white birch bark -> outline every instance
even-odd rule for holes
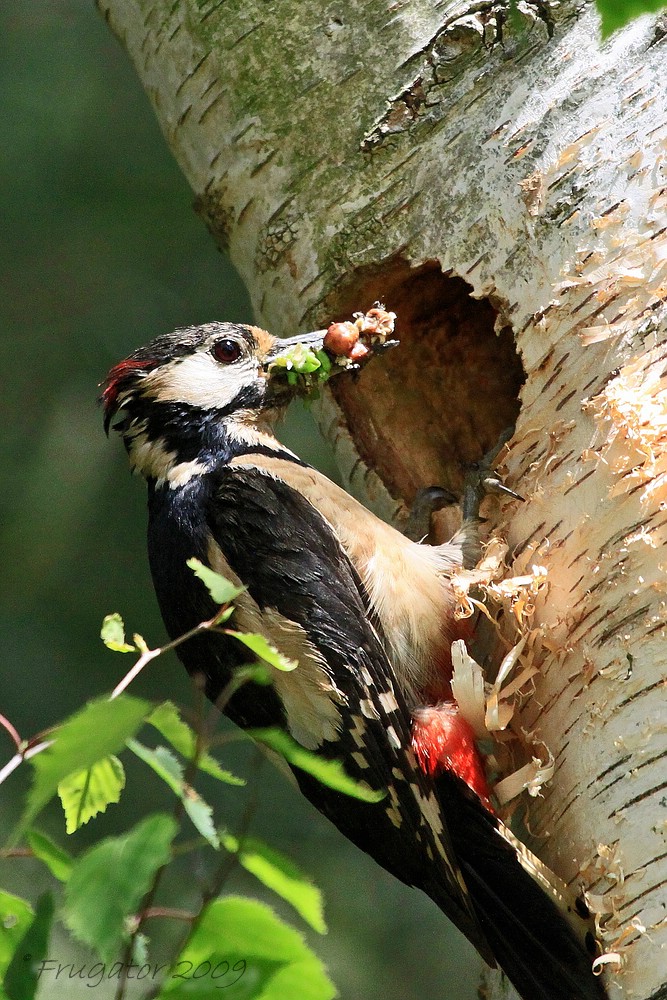
[[[584,3],[552,3],[553,37],[540,11],[525,6],[521,30],[506,23],[498,43],[497,5],[411,0],[282,0],[98,0],[99,6],[130,54],[164,131],[216,238],[227,247],[251,294],[258,322],[280,334],[302,330],[380,299],[397,312],[405,349],[369,367],[355,387],[325,401],[320,412],[353,490],[387,516],[394,517],[419,486],[441,483],[459,490],[463,464],[476,458],[519,413],[505,466],[508,480],[528,501],[496,514],[490,529],[504,533],[514,554],[507,571],[516,576],[538,563],[548,570],[530,623],[545,635],[534,648],[540,670],[534,694],[525,701],[520,722],[546,743],[557,761],[553,779],[529,808],[539,852],[560,875],[614,901],[606,946],[620,945],[625,967],[608,977],[612,997],[667,997],[667,806],[665,677],[667,470],[665,295],[667,291],[667,43],[662,22],[644,18],[601,45],[594,8]],[[492,337],[493,326],[511,331],[527,376],[518,407],[519,375],[509,336]]]

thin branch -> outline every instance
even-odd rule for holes
[[[215,872],[208,887],[203,891],[200,908],[192,920],[185,936],[176,954],[181,956],[192,939],[203,918],[206,908],[210,902],[219,896],[229,877],[239,863],[238,859],[258,806],[258,794],[257,785],[255,780],[252,794],[249,798],[240,822],[238,837],[239,845],[238,850],[225,856]],[[255,779],[265,759],[257,746],[251,765],[255,773],[251,776]],[[160,987],[154,992],[149,993],[147,1000],[156,995]]]
[[[35,857],[34,852],[31,847],[14,847],[0,850],[0,858],[6,859],[7,858],[11,858],[26,857],[31,858]]]
[[[206,847],[211,842],[202,836],[190,840],[182,841],[177,845],[172,848],[172,858],[180,857],[202,847]]]
[[[8,733],[12,739],[18,751],[21,751],[22,742],[19,733],[10,721],[5,716],[0,713],[0,724]]]
[[[35,744],[28,744],[27,748],[16,754],[8,762],[0,771],[0,783],[1,785],[12,772],[25,760],[29,759],[51,746],[54,740],[48,740]]]
[[[115,687],[110,696],[110,701],[122,693],[151,660],[162,654],[175,648],[179,645],[195,636],[201,632],[214,629],[218,623],[222,614],[226,611],[227,606],[222,606],[211,619],[201,623],[182,635],[160,647],[153,649],[146,649],[130,670]]]
[[[17,767],[23,762],[24,758],[23,753],[18,753],[14,755],[0,771],[0,784],[2,784]]]
[[[170,647],[166,646],[144,652],[127,674],[122,679],[114,689],[110,696],[110,700],[114,699],[123,692],[150,661],[158,656]]]
[[[166,907],[151,907],[143,911],[143,917],[144,921],[151,919],[162,918],[175,919],[190,923],[195,919],[195,914],[189,911],[182,909]]]
[[[139,915],[126,946],[122,962],[122,970],[114,1000],[124,1000],[127,983],[127,974],[137,938],[143,927],[148,914],[153,911],[153,903],[172,855],[169,861],[163,865],[156,871],[152,884],[145,895]],[[199,760],[206,747],[205,733],[206,725],[204,717],[204,693],[198,686],[194,685],[196,698],[195,703],[195,745],[193,755],[186,768],[183,780],[185,784],[191,784],[198,767]],[[220,616],[219,611],[213,619],[203,623],[173,642],[163,647],[160,651],[164,651],[182,642],[201,631],[214,627]],[[240,684],[233,677],[223,690],[220,700],[223,707]],[[181,798],[177,798],[173,811],[174,820],[180,824],[185,808]],[[191,924],[191,929],[197,919],[197,914]],[[219,709],[212,714],[219,715]],[[151,651],[155,656],[159,651]],[[138,672],[133,667],[134,676]],[[190,938],[190,932],[185,940]]]
[[[150,661],[163,653],[171,650],[201,632],[209,630],[215,630],[227,606],[222,606],[211,619],[201,623],[181,636],[154,650],[146,649],[131,669],[122,679],[109,696],[109,700],[113,700],[124,691]],[[10,721],[0,714],[0,726],[10,734],[18,751],[0,771],[0,785],[25,760],[29,759],[48,747],[54,741],[34,742],[42,739],[48,730],[33,737],[26,744]],[[235,691],[245,681],[233,679],[224,690],[221,698],[223,707]],[[219,708],[217,714],[223,709]]]

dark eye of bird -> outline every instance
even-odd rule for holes
[[[223,339],[216,342],[213,346],[211,351],[216,360],[224,364],[230,364],[238,360],[242,352],[241,347],[236,341],[229,339]]]

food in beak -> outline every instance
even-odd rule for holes
[[[322,334],[321,348],[303,341],[295,343],[279,354],[269,365],[269,373],[273,375],[284,372],[289,385],[307,392],[326,381],[334,374],[343,370],[359,368],[379,351],[397,345],[399,341],[389,339],[394,332],[396,314],[387,311],[382,303],[377,302],[367,313],[355,313],[352,321],[332,323]]]

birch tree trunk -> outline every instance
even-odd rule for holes
[[[607,968],[611,996],[667,997],[667,776],[665,768],[665,560],[661,552],[667,521],[667,450],[665,296],[667,291],[666,22],[644,18],[601,45],[594,9],[585,3],[520,4],[519,24],[504,19],[500,4],[413,0],[275,0],[97,0],[133,60],[172,150],[195,192],[199,211],[248,284],[258,322],[280,335],[315,327],[382,299],[398,315],[402,349],[369,366],[355,385],[337,385],[321,405],[320,416],[351,489],[387,518],[399,519],[419,487],[436,483],[460,493],[464,467],[488,449],[507,425],[517,424],[504,461],[506,479],[528,502],[489,508],[489,530],[508,539],[512,578],[543,566],[530,623],[535,692],[523,702],[521,725],[544,742],[555,758],[555,773],[540,798],[530,799],[529,822],[541,855],[566,881],[585,883],[597,908],[608,911],[605,947],[623,955],[623,969]],[[451,533],[456,519],[445,512],[438,530]]]

